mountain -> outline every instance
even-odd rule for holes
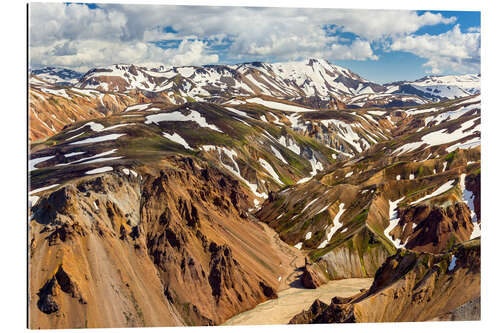
[[[323,59],[309,59],[304,61],[281,63],[268,63],[256,62],[233,65],[213,65],[176,67],[158,66],[149,68],[130,64],[115,65],[93,69],[84,74],[67,69],[48,67],[30,72],[30,101],[38,116],[31,119],[34,126],[30,128],[30,138],[36,140],[55,134],[60,130],[62,125],[69,124],[72,120],[89,119],[100,114],[104,115],[123,111],[127,106],[147,101],[168,103],[177,105],[195,101],[221,104],[235,97],[243,101],[258,96],[289,101],[310,108],[320,110],[336,110],[346,108],[384,108],[388,109],[419,105],[478,94],[480,90],[480,75],[444,76],[429,76],[412,82],[408,81],[382,85],[366,80],[347,69],[334,65]],[[82,97],[78,103],[67,103],[76,93]],[[100,110],[97,114],[84,105]]]
[[[385,85],[388,92],[395,94],[412,94],[435,101],[459,98],[479,94],[480,92],[480,74],[467,74],[465,75],[431,76],[427,76],[415,81],[406,81],[393,83]]]
[[[373,113],[378,132],[372,129],[366,141],[372,138],[374,145],[352,149],[352,157],[339,159],[306,182],[290,186],[272,194],[256,214],[259,219],[266,222],[278,232],[283,240],[291,245],[308,252],[308,256],[319,264],[326,275],[331,279],[372,276],[385,259],[399,248],[404,248],[433,253],[440,253],[451,245],[477,237],[480,233],[480,146],[480,100],[474,97],[451,102],[406,109],[395,113],[384,111],[368,111],[365,117]],[[355,133],[352,128],[361,128],[351,119],[352,124],[320,120],[322,126],[330,127],[333,137],[345,135],[348,140],[368,133]],[[385,130],[388,121],[396,125],[389,131]],[[314,132],[326,133],[326,128]],[[351,147],[356,148],[355,142],[350,142]],[[363,116],[357,114],[355,121]]]
[[[123,91],[133,89],[139,89],[154,92],[169,91],[171,97],[176,93],[183,97],[196,98],[233,95],[241,96],[256,95],[264,95],[288,99],[315,96],[327,102],[331,99],[346,95],[351,96],[360,92],[383,91],[383,86],[368,81],[346,69],[330,64],[327,60],[310,59],[300,62],[278,63],[271,64],[259,62],[246,63],[234,65],[220,65],[148,68],[131,65],[115,65],[91,70],[83,76],[77,86],[81,88],[91,88],[106,91]]]
[[[295,267],[284,260],[289,254],[275,245],[277,241],[264,226],[248,215],[265,200],[269,192],[308,176],[317,168],[330,163],[329,150],[310,139],[271,122],[272,114],[260,109],[234,110],[208,103],[191,103],[180,106],[155,104],[132,107],[126,112],[100,119],[72,124],[53,137],[32,145],[30,161],[30,197],[32,216],[30,222],[31,289],[30,312],[33,327],[82,327],[188,325],[208,325],[217,324],[274,296],[282,278],[294,272]],[[101,284],[96,280],[83,278],[97,274],[113,284]],[[110,308],[87,313],[92,304],[104,304]],[[113,306],[121,309],[126,315],[112,313]],[[61,254],[61,262],[47,252]],[[104,271],[99,267],[104,261],[108,268]],[[136,276],[145,276],[139,283]],[[56,319],[64,313],[65,320]],[[94,254],[101,259],[97,264]],[[260,120],[267,115],[270,120]]]
[[[219,325],[294,286],[318,288],[336,279],[353,278],[373,279],[372,287],[346,299],[335,298],[328,304],[319,300],[291,321],[296,323],[463,319],[477,318],[480,276],[481,194],[481,105],[480,94],[431,102],[429,97],[387,92],[387,87],[370,83],[351,72],[321,60],[278,64],[252,63],[227,66],[203,66],[143,68],[129,64],[91,70],[70,86],[47,82],[34,73],[30,78],[29,226],[29,324],[33,328]]]
[[[49,83],[60,85],[66,85],[68,86],[75,85],[78,81],[83,75],[85,73],[82,73],[69,69],[57,67],[44,67],[44,68],[32,70],[30,72],[31,75],[35,75],[40,79]]]
[[[444,319],[467,320],[480,320],[480,240],[474,240],[455,247],[439,255],[435,255],[410,251],[400,251],[386,260],[377,271],[371,287],[350,298],[333,298],[330,304],[326,304],[318,300],[307,310],[295,316],[290,322],[294,324],[321,323],[387,322],[435,321]]]
[[[63,127],[69,124],[86,119],[93,119],[106,116],[113,113],[120,112],[128,106],[146,101],[146,97],[140,93],[103,93],[99,91],[91,89],[81,89],[65,85],[54,84],[41,80],[38,76],[30,75],[29,98],[29,131],[28,136],[30,140],[36,141],[56,134],[61,131]]]
[[[29,83],[31,115],[30,139],[37,140],[57,133],[65,125],[78,120],[89,119],[122,111],[130,105],[149,102],[159,102],[179,105],[187,102],[238,103],[255,100],[255,97],[262,96],[266,99],[284,100],[304,106],[308,109],[325,110],[336,110],[346,108],[389,108],[427,104],[431,96],[421,97],[422,93],[415,91],[416,95],[387,93],[387,87],[365,80],[353,72],[320,59],[308,59],[307,61],[270,64],[257,62],[234,65],[217,65],[174,67],[160,66],[149,68],[133,65],[115,65],[99,68],[95,68],[84,74],[64,69],[52,67],[31,71]]]

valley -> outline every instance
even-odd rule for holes
[[[298,313],[306,309],[317,299],[323,302],[328,302],[334,297],[348,297],[357,294],[360,290],[368,288],[372,284],[372,279],[368,278],[363,279],[359,278],[346,279],[331,281],[323,285],[316,289],[307,289],[295,287],[290,288],[278,293],[278,298],[259,304],[256,308],[240,314],[225,322],[223,325],[265,325],[288,324],[291,319]]]
[[[481,118],[480,75],[430,76],[414,81],[378,84],[320,58],[298,62],[170,67],[148,67],[122,64],[93,69],[85,73],[53,68],[31,72],[29,85],[28,232],[29,279],[29,323],[31,328],[73,328],[416,321],[443,319],[478,320],[480,305],[481,169]]]

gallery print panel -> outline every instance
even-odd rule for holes
[[[28,324],[31,329],[235,325],[443,321],[480,319],[481,175],[480,12],[194,6],[70,3],[31,3],[28,7],[28,145]]]

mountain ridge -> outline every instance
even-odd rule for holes
[[[202,67],[158,68],[158,72],[131,65],[119,65],[87,72],[77,85],[68,86],[49,82],[34,75],[30,77],[30,127],[39,139],[30,142],[29,175],[30,327],[77,327],[217,325],[276,296],[279,291],[296,284],[314,288],[337,278],[375,278],[375,284],[391,289],[400,298],[387,297],[372,288],[365,302],[351,303],[366,313],[355,321],[402,320],[424,320],[444,316],[478,297],[477,292],[455,297],[452,306],[445,306],[446,299],[426,294],[439,309],[419,318],[411,308],[414,300],[402,303],[405,280],[419,278],[423,268],[431,275],[440,264],[461,267],[470,261],[480,266],[476,252],[452,252],[442,261],[442,252],[480,237],[481,98],[478,94],[432,102],[435,97],[424,89],[443,83],[430,78],[421,81],[423,91],[406,83],[393,87],[411,86],[417,93],[413,95],[372,91],[386,87],[367,83],[353,73],[325,63],[311,61],[291,64],[248,63],[239,68],[215,65]],[[414,274],[391,270],[392,263],[405,262],[417,256],[423,257]],[[384,308],[402,306],[398,316],[387,318],[370,308],[370,299],[378,299]],[[451,275],[459,288],[464,271],[450,269],[434,281],[443,282]],[[342,96],[334,97],[334,86],[347,88]],[[438,258],[435,265],[427,266],[427,258]],[[474,273],[474,289],[479,285],[479,275]],[[352,318],[349,308],[341,315]],[[323,319],[331,320],[328,309]],[[337,302],[330,309],[339,310]]]
[[[344,102],[361,95],[366,95],[372,98],[378,94],[411,95],[434,101],[476,94],[480,91],[479,85],[480,75],[476,74],[438,76],[427,76],[414,81],[401,81],[383,84],[379,84],[365,79],[348,69],[335,65],[324,59],[310,58],[302,61],[268,63],[264,62],[247,62],[233,65],[169,66],[161,65],[149,66],[130,64],[116,64],[93,68],[78,77],[78,82],[72,77],[73,86],[80,88],[91,88],[106,92],[116,92],[137,89],[149,92],[160,92],[173,91],[195,99],[201,95],[228,94],[241,96],[262,94],[279,98],[294,99],[316,96],[325,101],[334,98]],[[50,72],[50,83],[58,83],[52,78],[58,73],[53,67],[47,67],[30,73],[48,76],[44,72]],[[61,84],[68,84],[63,76]],[[434,84],[429,85],[430,78]],[[356,106],[360,103],[358,97]],[[447,79],[444,83],[442,79]]]
[[[163,72],[167,70],[176,68],[197,67],[205,68],[216,67],[226,67],[237,68],[242,66],[265,67],[271,65],[276,65],[295,64],[315,62],[320,63],[327,63],[340,71],[349,72],[359,77],[362,81],[375,83],[376,82],[368,80],[344,67],[330,63],[328,60],[320,58],[308,58],[302,61],[276,62],[252,61],[233,64],[214,64],[194,65],[176,66],[160,64],[156,64],[152,65],[148,64],[120,63],[94,67],[85,72],[79,72],[65,67],[47,66],[29,70],[30,74],[38,75],[46,73],[53,73],[54,75],[61,71],[72,72],[72,78],[78,78],[82,77],[96,69],[100,69],[116,66],[134,66],[138,68],[146,69],[157,72]],[[463,78],[480,77],[480,74],[474,73],[467,73],[465,74],[454,74],[432,75],[426,75],[414,80],[403,80],[391,81],[383,83],[377,83],[378,85],[387,86],[397,84],[413,82],[422,82],[429,79],[436,80],[440,78],[454,78],[459,81]],[[63,75],[61,78],[65,78]]]

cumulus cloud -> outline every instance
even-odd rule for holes
[[[342,44],[332,45],[331,49],[332,53],[331,57],[338,60],[350,59],[357,60],[365,60],[369,59],[373,60],[377,60],[379,58],[374,54],[369,42],[357,38],[351,45],[344,45]]]
[[[450,30],[444,33],[437,35],[432,35],[426,34],[418,36],[407,36],[394,40],[390,49],[397,51],[404,51],[413,53],[423,58],[428,59],[424,66],[429,68],[429,72],[435,74],[441,73],[446,70],[451,70],[457,72],[480,72],[480,36],[479,32],[470,32],[462,33],[458,24]]]
[[[457,21],[455,17],[445,17],[441,14],[428,12],[422,14],[412,11],[280,8],[134,5],[102,4],[93,10],[82,4],[34,3],[30,5],[30,58],[32,66],[55,65],[82,69],[115,63],[162,63],[174,65],[199,64],[248,60],[281,61],[302,59],[308,57],[319,57],[334,60],[374,60],[379,59],[372,48],[377,45],[385,45],[384,49],[390,49],[392,40],[398,41],[399,48],[415,53],[419,51],[409,46],[413,34],[424,26],[439,24],[451,24]],[[355,37],[347,40],[335,35],[344,32],[352,33]],[[170,43],[168,48],[162,49],[159,42]],[[438,60],[429,58],[429,67],[436,67],[430,63]]]
[[[191,41],[185,40],[180,43],[179,47],[165,50],[158,47],[153,44],[140,42],[118,43],[106,41],[92,40],[86,40],[82,41],[68,41],[58,42],[45,46],[35,46],[30,49],[32,64],[35,67],[53,66],[68,67],[74,68],[78,70],[85,71],[92,67],[100,66],[104,66],[116,63],[155,64],[163,64],[177,66],[181,66],[199,64],[211,64],[219,62],[218,55],[212,54],[207,50],[206,43],[198,40]]]
[[[206,43],[197,40],[193,41],[183,40],[180,44],[178,48],[174,49],[169,49],[165,51],[165,63],[176,66],[196,65],[203,64],[212,64],[217,63],[219,59],[217,54],[208,54],[207,49]]]
[[[395,37],[416,32],[422,27],[432,25],[441,24],[450,24],[456,22],[456,17],[447,18],[438,13],[427,12],[420,15],[413,11],[397,10],[338,10],[331,13],[328,19],[333,22],[344,31],[351,32],[371,41],[391,37]]]
[[[30,35],[29,37],[30,45],[35,46],[45,45],[62,40],[76,40],[95,39],[112,41],[120,39],[123,35],[128,19],[124,13],[114,9],[106,10],[94,10],[90,9],[85,5],[74,4],[68,5],[61,3],[32,3],[30,6],[30,15],[29,19],[30,29]]]

